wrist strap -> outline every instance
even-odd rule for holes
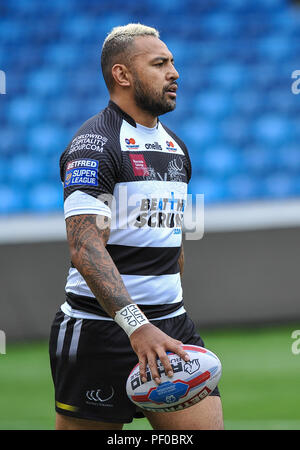
[[[115,314],[114,320],[126,333],[129,336],[136,330],[143,325],[149,323],[147,318],[139,308],[136,304],[132,303],[124,307]]]

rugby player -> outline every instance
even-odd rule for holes
[[[175,109],[178,73],[175,68],[172,54],[155,29],[138,23],[114,28],[104,41],[101,58],[102,73],[109,92],[110,99],[107,107],[82,125],[60,158],[61,179],[64,189],[64,208],[71,263],[66,285],[66,298],[52,324],[49,347],[52,374],[55,390],[56,429],[92,429],[119,430],[134,418],[146,416],[153,428],[159,430],[223,429],[222,407],[218,388],[202,401],[182,411],[157,413],[139,410],[127,397],[125,386],[130,371],[139,361],[141,381],[152,376],[156,383],[161,382],[157,362],[159,358],[167,375],[172,378],[173,373],[166,351],[172,351],[187,361],[189,359],[181,344],[204,345],[185,309],[182,295],[181,278],[184,262],[181,224],[188,183],[191,176],[191,165],[186,145],[157,118]]]

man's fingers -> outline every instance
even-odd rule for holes
[[[139,360],[139,368],[141,381],[145,383],[147,381],[146,372],[146,358]]]
[[[158,371],[157,360],[157,356],[155,355],[150,355],[148,359],[148,363],[152,376],[153,379],[158,385],[161,381],[160,376]]]
[[[162,354],[158,355],[161,362],[164,367],[166,375],[169,377],[172,377],[174,373],[173,374],[173,369],[169,359],[166,353],[160,353]]]
[[[170,346],[170,350],[177,354],[179,356],[185,361],[189,361],[190,359],[189,355],[188,354],[182,347],[183,344],[181,342],[179,346],[175,343],[174,345]]]

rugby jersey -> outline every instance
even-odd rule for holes
[[[184,307],[180,273],[178,261],[181,249],[183,216],[187,197],[187,186],[191,176],[191,164],[186,145],[159,120],[154,128],[147,128],[137,123],[113,102],[109,101],[108,106],[102,111],[85,122],[75,135],[61,156],[60,161],[60,170],[64,191],[64,208],[65,218],[80,214],[99,214],[111,218],[111,232],[106,248],[118,269],[131,298],[151,320],[176,316],[185,312]],[[65,289],[66,293],[66,301],[60,308],[68,315],[78,318],[91,318],[103,320],[112,320],[100,305],[79,272],[71,263]]]

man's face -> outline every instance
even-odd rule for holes
[[[142,109],[150,113],[155,117],[166,113],[175,109],[176,105],[176,98],[177,80],[179,75],[174,66],[173,56],[163,42],[155,37],[147,36],[145,37],[138,37],[135,39],[130,66],[130,70],[133,81],[133,92],[135,103]]]

